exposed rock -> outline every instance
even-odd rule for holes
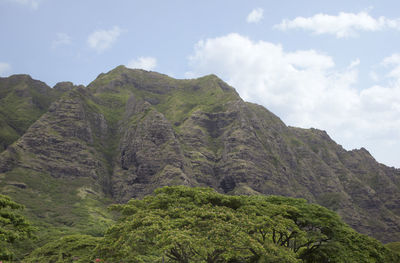
[[[75,88],[75,85],[71,82],[59,82],[52,88],[55,90],[57,90],[63,93],[70,91],[74,88]]]
[[[27,185],[25,183],[21,182],[9,182],[6,184],[14,186],[21,189],[26,189],[27,187]]]

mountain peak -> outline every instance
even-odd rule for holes
[[[228,97],[234,97],[238,100],[239,96],[235,89],[230,86],[215,75],[213,74],[193,79],[176,79],[164,74],[152,71],[148,71],[140,69],[131,69],[121,65],[106,73],[100,74],[93,82],[88,85],[89,89],[94,89],[98,91],[125,89],[127,89],[142,96],[144,91],[147,97],[152,96],[158,96],[161,94],[169,94],[171,95],[177,92],[180,93],[192,93],[194,90],[198,97],[200,93],[204,96],[213,96],[220,93],[229,94]],[[188,96],[186,99],[190,99]]]
[[[71,90],[76,86],[73,83],[68,81],[63,81],[65,82],[59,82],[55,84],[57,85],[54,85],[53,89],[63,92],[66,92]]]
[[[21,80],[19,81],[26,80],[32,80],[32,77],[28,74],[14,74],[8,77],[9,80]],[[5,79],[4,77],[3,79]]]

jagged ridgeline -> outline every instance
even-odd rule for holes
[[[41,235],[52,236],[73,233],[100,235],[111,222],[111,215],[105,208],[112,202],[125,202],[132,198],[142,198],[157,188],[167,185],[207,186],[227,194],[272,194],[303,198],[336,211],[352,228],[385,242],[400,241],[400,170],[377,163],[366,149],[347,151],[330,139],[326,132],[314,129],[303,129],[286,126],[279,118],[261,106],[243,101],[234,89],[214,75],[188,80],[178,80],[159,73],[128,69],[121,66],[105,74],[101,74],[87,87],[61,83],[52,88],[27,76],[18,75],[0,79],[0,141],[4,150],[0,157],[0,192],[25,205],[27,214],[32,221],[44,229]]]

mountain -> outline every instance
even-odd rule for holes
[[[11,196],[16,201],[25,205],[32,220],[46,226],[56,226],[66,230],[72,228],[98,233],[100,227],[108,224],[110,216],[104,208],[111,202],[125,202],[132,198],[141,198],[159,187],[167,185],[210,186],[222,193],[233,194],[271,194],[305,198],[311,202],[320,204],[337,212],[348,224],[361,233],[367,234],[385,242],[400,241],[400,170],[377,163],[366,149],[347,151],[333,141],[324,130],[288,127],[276,116],[262,106],[243,101],[234,89],[214,75],[188,80],[178,80],[158,73],[131,69],[120,66],[105,74],[101,74],[86,87],[68,85],[48,90],[62,95],[46,97],[52,106],[43,107],[43,115],[30,118],[32,124],[27,130],[23,124],[13,138],[20,138],[0,154],[0,192]],[[19,76],[13,76],[1,80],[1,94],[16,94],[16,85],[6,84]],[[1,99],[1,108],[8,108],[7,104]],[[1,117],[1,121],[9,123],[10,118]]]
[[[24,134],[28,127],[46,112],[51,103],[58,99],[62,93],[73,87],[72,83],[60,83],[52,89],[44,83],[40,81],[34,80],[28,75],[14,75],[8,78],[0,78],[0,151],[2,151]]]

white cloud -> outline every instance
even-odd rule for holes
[[[95,50],[100,53],[109,48],[112,46],[120,35],[121,34],[121,30],[118,26],[114,26],[112,29],[108,30],[98,30],[90,34],[87,39],[87,44],[88,42],[89,47]]]
[[[263,12],[265,11],[261,8],[258,8],[254,9],[248,14],[247,19],[246,19],[248,23],[257,23],[261,21],[263,17]]]
[[[352,69],[356,67],[360,64],[360,59],[358,58],[352,61],[351,62],[349,66],[348,65],[348,69]]]
[[[7,74],[11,71],[11,67],[8,63],[0,62],[0,76],[4,76],[3,77],[7,75],[9,75]]]
[[[131,60],[127,65],[128,68],[137,69],[137,68],[147,70],[153,70],[157,65],[157,61],[155,58],[151,57],[139,57],[139,58]]]
[[[382,64],[387,65],[396,64],[400,64],[400,54],[396,53],[390,56],[383,59]]]
[[[273,26],[276,28],[282,30],[296,29],[298,28],[311,31],[315,34],[330,34],[334,35],[338,38],[352,37],[357,36],[358,31],[379,31],[387,29],[391,29],[400,30],[400,19],[389,19],[383,16],[376,18],[370,16],[366,11],[356,13],[350,13],[340,12],[337,16],[319,13],[311,17],[297,17],[292,20],[285,19],[280,24]]]
[[[64,33],[57,33],[57,37],[56,38],[52,43],[52,47],[55,48],[62,45],[70,45],[72,43],[71,38],[68,34]]]
[[[393,69],[386,75],[389,77],[394,78],[400,81],[400,54],[396,53],[388,57],[384,58],[384,59],[381,64],[384,66],[388,67],[393,66]]]
[[[206,74],[215,73],[234,87],[245,100],[255,102],[265,106],[284,120],[288,125],[303,127],[314,127],[326,130],[337,141],[348,149],[364,147],[370,150],[379,161],[400,167],[400,163],[396,156],[400,156],[400,94],[400,81],[391,84],[371,87],[360,91],[355,87],[358,80],[358,66],[360,62],[358,58],[349,62],[349,66],[342,69],[337,68],[332,57],[314,50],[300,50],[292,52],[287,52],[279,45],[263,41],[256,42],[238,34],[230,34],[225,36],[203,40],[197,43],[193,54],[189,58],[192,69],[187,76],[200,76]],[[397,60],[396,56],[385,60],[387,64]]]
[[[7,0],[7,1],[15,3],[22,5],[27,6],[35,10],[38,9],[39,5],[41,1],[39,0]]]

